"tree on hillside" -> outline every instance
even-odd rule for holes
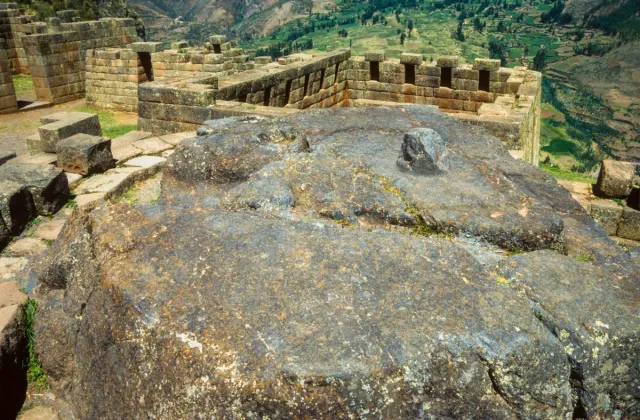
[[[408,24],[407,25],[409,33],[410,35],[411,33],[412,32],[414,28],[414,24],[412,20],[408,20]]]
[[[406,34],[404,32],[401,34],[400,41],[401,45],[403,45],[404,46],[406,38]]]
[[[473,20],[473,26],[476,31],[480,33],[481,33],[484,31],[485,25],[479,18],[480,17],[475,17]]]
[[[457,29],[454,36],[455,39],[461,42],[464,42],[465,40],[465,36],[463,32],[463,23],[464,22],[460,21],[458,23]]]
[[[497,30],[497,31],[501,33],[505,33],[507,30],[506,24],[505,24],[504,20],[502,20],[498,23]]]
[[[532,66],[533,70],[539,71],[543,71],[544,68],[546,64],[546,52],[545,48],[540,48],[534,57]]]

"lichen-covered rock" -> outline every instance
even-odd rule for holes
[[[633,263],[562,188],[538,169],[512,159],[497,139],[426,107],[321,110],[276,120],[237,118],[208,123],[199,138],[184,141],[169,159],[162,175],[162,192],[158,199],[134,205],[116,201],[104,203],[91,210],[77,209],[37,269],[39,299],[43,302],[37,324],[37,350],[57,394],[69,401],[78,418],[160,417],[167,418],[568,418],[581,414],[630,417],[638,415],[637,373],[640,357],[637,341],[638,272]],[[418,128],[434,130],[448,159],[446,170],[411,172],[397,163],[407,134]],[[409,156],[431,155],[421,141]]]
[[[621,198],[628,196],[632,189],[636,169],[634,164],[630,162],[622,162],[608,159],[603,161],[600,171],[597,183],[597,189],[598,193],[606,197]]]
[[[97,136],[81,133],[72,136],[58,142],[56,146],[58,166],[66,172],[75,173],[85,175],[104,172],[109,169],[115,167],[115,163],[111,151],[111,140]]]
[[[24,229],[29,221],[36,217],[36,208],[31,194],[27,188],[19,183],[2,179],[0,182],[0,213],[12,235],[19,235]]]
[[[25,362],[27,353],[27,341],[24,314],[22,305],[26,302],[27,296],[18,290],[18,283],[14,281],[0,283],[0,418],[6,419],[15,418],[22,405],[26,392],[27,383]]]
[[[0,181],[11,181],[19,184],[29,190],[33,199],[37,213],[41,215],[48,215],[56,212],[67,202],[70,192],[67,178],[63,171],[50,165],[29,163],[10,161],[0,167]]]

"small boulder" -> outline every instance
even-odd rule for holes
[[[614,236],[616,235],[619,223],[622,217],[623,207],[612,200],[598,200],[591,203],[591,216],[609,235]]]
[[[102,137],[85,134],[77,134],[60,141],[56,146],[58,161],[58,167],[67,172],[75,173],[85,175],[96,173],[101,173],[115,166],[113,157],[111,151],[111,140]]]
[[[63,171],[50,165],[19,162],[12,161],[0,167],[0,181],[5,180],[16,182],[27,188],[32,195],[37,213],[41,215],[46,215],[57,212],[67,201],[69,197],[69,188],[68,181]]]
[[[18,235],[23,231],[29,221],[36,217],[36,208],[31,194],[27,188],[19,183],[11,181],[5,180],[0,182],[0,213],[12,235]]]
[[[635,164],[628,162],[623,162],[612,160],[604,160],[601,167],[597,183],[597,190],[599,194],[606,197],[619,198],[623,198],[629,195],[631,191],[635,175]]]
[[[429,128],[415,128],[405,134],[403,143],[401,147],[401,153],[397,162],[399,167],[404,170],[417,172],[423,174],[433,173],[448,169],[448,157],[444,139],[435,131]]]
[[[640,211],[635,210],[630,208],[624,208],[622,215],[622,219],[619,225],[617,235],[620,237],[637,241],[640,241]]]

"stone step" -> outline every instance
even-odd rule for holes
[[[41,118],[42,125],[39,129],[41,149],[46,152],[52,153],[56,152],[56,145],[59,141],[80,133],[101,136],[101,129],[97,114],[78,112],[59,112]]]
[[[111,149],[113,157],[116,161],[119,164],[129,159],[139,156],[143,154],[143,149],[133,146],[133,143],[142,140],[152,137],[151,133],[140,131],[132,131],[128,133],[113,139],[111,143]]]

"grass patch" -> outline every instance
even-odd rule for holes
[[[595,183],[596,179],[582,173],[575,172],[567,170],[561,169],[553,165],[540,164],[540,169],[548,173],[558,179],[570,181],[581,182],[592,184]]]
[[[119,114],[109,111],[86,106],[82,106],[74,109],[75,112],[84,112],[96,114],[100,122],[102,129],[102,133],[104,137],[115,138],[128,133],[129,132],[137,130],[137,124],[124,124],[118,121],[116,117]]]
[[[49,387],[46,374],[42,368],[41,364],[36,355],[35,350],[35,336],[34,325],[35,317],[38,311],[38,307],[37,302],[33,299],[28,299],[24,307],[26,330],[28,342],[27,345],[28,352],[27,369],[27,378],[29,386],[33,391],[38,392],[46,391]]]
[[[13,82],[16,93],[27,91],[34,91],[34,87],[31,75],[24,75],[20,74],[22,75],[17,75],[13,76]]]

